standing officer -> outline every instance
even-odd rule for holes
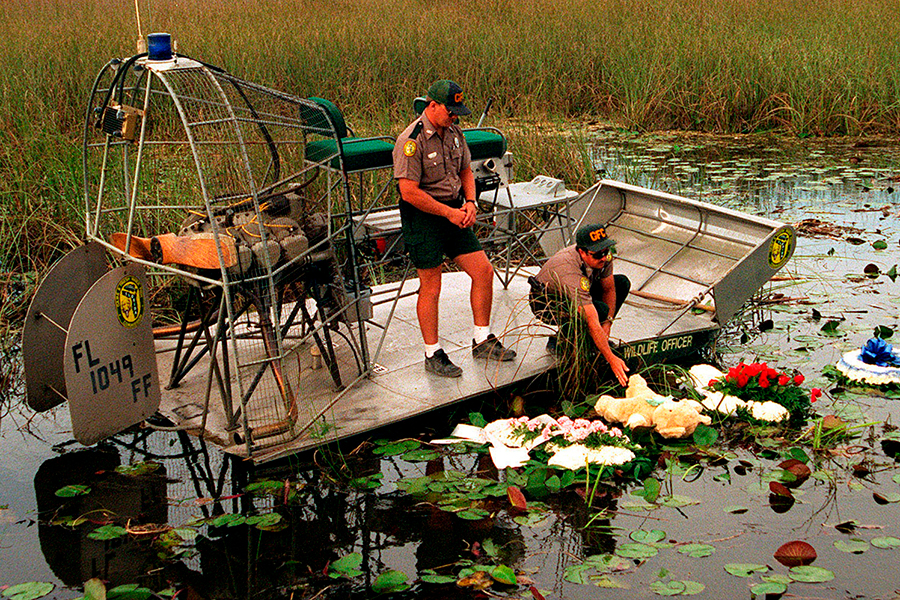
[[[420,283],[416,310],[425,346],[425,370],[441,376],[460,377],[463,371],[451,362],[438,341],[438,308],[441,285],[442,263],[446,254],[471,278],[470,302],[474,320],[473,357],[505,361],[513,360],[517,353],[504,347],[490,330],[493,284],[493,269],[471,228],[476,217],[475,182],[471,167],[471,156],[461,129],[456,123],[458,116],[471,114],[464,104],[462,88],[453,81],[439,80],[432,84],[427,93],[428,103],[422,114],[399,135],[393,152],[394,170],[401,196],[400,209],[404,244],[417,271]]]

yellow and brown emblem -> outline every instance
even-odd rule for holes
[[[141,282],[136,278],[132,276],[126,276],[119,281],[115,291],[115,303],[118,319],[121,325],[125,327],[132,328],[140,324],[144,314],[144,295]]]
[[[403,147],[404,155],[408,157],[412,157],[415,153],[417,149],[417,143],[413,140],[408,140]]]
[[[789,227],[783,227],[774,234],[769,247],[768,258],[769,266],[774,269],[778,269],[785,264],[793,253],[796,241],[793,229]]]
[[[583,291],[588,292],[590,291],[590,282],[588,278],[583,276],[582,276],[580,280],[580,286]]]

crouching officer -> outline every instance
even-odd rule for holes
[[[627,385],[627,367],[622,359],[613,353],[609,343],[609,338],[613,320],[630,290],[630,282],[625,275],[613,275],[613,258],[615,254],[615,241],[608,236],[604,225],[593,224],[583,226],[576,231],[575,244],[564,248],[547,260],[537,275],[528,279],[531,284],[530,304],[535,315],[541,321],[558,326],[557,315],[567,313],[570,306],[577,307],[578,314],[585,320],[591,337],[596,347],[609,364],[613,373],[621,385]],[[555,342],[555,337],[551,337],[549,347]]]

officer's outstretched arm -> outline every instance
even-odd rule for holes
[[[629,369],[622,359],[616,356],[609,345],[609,339],[607,330],[601,326],[596,308],[593,304],[587,304],[579,307],[579,312],[586,321],[591,336],[597,348],[607,361],[620,384],[626,386],[628,381],[626,373]]]

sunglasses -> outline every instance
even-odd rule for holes
[[[591,253],[591,254],[595,260],[611,259],[615,256],[616,250],[614,246],[611,246],[603,250]]]

